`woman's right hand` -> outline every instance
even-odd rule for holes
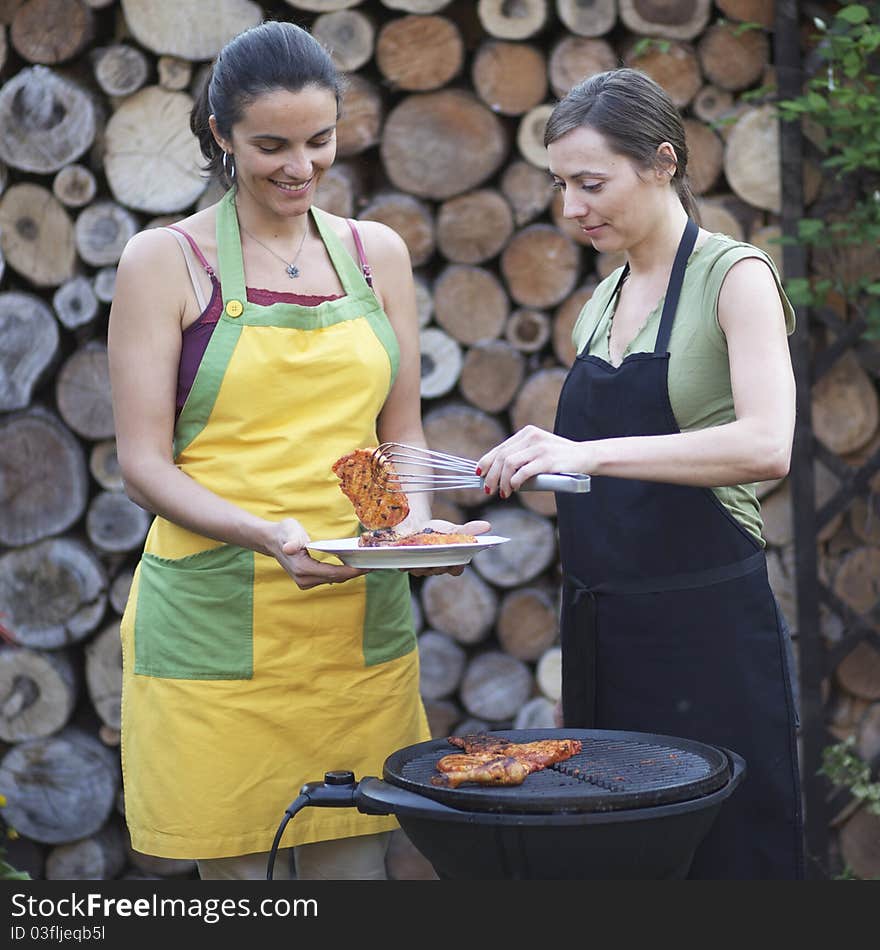
[[[301,590],[308,590],[324,584],[342,583],[365,573],[365,570],[318,561],[309,554],[307,546],[310,539],[301,524],[294,519],[285,519],[274,526],[269,545],[270,551]]]

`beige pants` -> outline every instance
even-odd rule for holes
[[[296,869],[295,878],[299,880],[386,880],[385,857],[390,839],[390,832],[331,840],[302,845],[292,849],[280,849],[276,854],[273,870],[273,880],[288,880],[294,878],[290,871],[292,850]],[[197,861],[200,878],[204,880],[266,880],[269,852],[259,852],[237,856],[213,859],[202,859]]]

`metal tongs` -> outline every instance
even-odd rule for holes
[[[398,442],[384,442],[373,451],[371,468],[374,482],[389,491],[417,492],[458,489],[483,489],[485,479],[475,474],[477,461]],[[537,474],[525,482],[519,489],[525,491],[548,491],[574,493],[581,493],[590,491],[590,475],[578,473]]]

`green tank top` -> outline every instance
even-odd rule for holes
[[[741,260],[754,257],[764,261],[772,272],[784,311],[787,333],[792,334],[795,324],[794,311],[783,289],[778,272],[771,258],[758,248],[716,232],[690,255],[669,345],[668,389],[672,409],[680,431],[698,430],[734,421],[735,417],[726,338],[718,321],[717,305],[722,283],[731,266]],[[572,339],[578,354],[593,336],[589,354],[610,362],[610,335],[615,302],[611,300],[622,269],[618,268],[600,283],[581,311],[572,331]],[[761,514],[754,483],[712,489],[731,514],[763,545]],[[623,354],[652,351],[655,345],[663,301],[662,297]]]

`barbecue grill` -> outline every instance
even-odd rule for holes
[[[384,763],[382,779],[366,777],[357,782],[352,772],[328,772],[323,782],[308,782],[286,812],[270,856],[269,877],[277,844],[288,821],[304,806],[353,807],[366,814],[395,815],[411,842],[428,859],[441,879],[684,879],[696,851],[724,803],[745,775],[745,761],[731,750],[670,736],[606,730],[502,730],[489,734],[521,743],[550,738],[581,739],[582,753],[530,775],[521,785],[440,787],[430,784],[437,760],[455,750],[445,739],[419,743],[394,752]]]

